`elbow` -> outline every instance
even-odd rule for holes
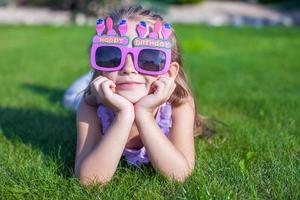
[[[111,178],[101,176],[97,175],[91,174],[80,173],[78,178],[79,178],[80,183],[85,186],[87,186],[96,184],[101,186],[105,186],[109,181],[110,183]]]
[[[180,183],[184,183],[186,181],[187,177],[185,176],[183,177],[181,177],[173,178],[173,180]]]
[[[94,176],[88,177],[90,176],[80,176],[79,179],[80,184],[86,186],[95,185],[99,185],[101,187],[107,186],[105,185],[111,180],[109,179],[101,179],[98,177]]]
[[[101,186],[105,186],[111,179],[111,177],[103,176],[100,175],[95,173],[89,172],[81,168],[75,170],[75,174],[79,181],[82,185],[87,186],[96,184]]]
[[[168,177],[169,177],[173,180],[177,182],[184,183],[188,178],[189,177],[190,177],[194,169],[194,164],[189,165],[187,164],[185,165],[183,165],[185,166],[181,168],[179,172],[172,172],[174,173],[170,176],[169,174]]]
[[[189,176],[190,178],[191,172],[188,170],[185,171],[185,172],[179,175],[174,175],[172,178],[173,180],[178,182],[183,183],[188,179]]]

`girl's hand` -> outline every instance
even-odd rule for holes
[[[157,80],[152,83],[151,88],[150,94],[142,98],[134,105],[135,111],[135,112],[140,111],[144,111],[148,112],[153,113],[156,108],[167,101],[170,97],[171,95],[174,91],[176,87],[176,83],[175,83],[174,79],[168,77],[162,76]]]
[[[91,91],[97,99],[98,101],[114,110],[114,112],[121,112],[121,111],[133,113],[134,115],[134,108],[132,103],[125,98],[115,93],[115,88],[116,86],[114,82],[107,78],[103,76],[99,76],[89,84],[91,84]]]

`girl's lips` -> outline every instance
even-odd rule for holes
[[[121,83],[117,84],[117,87],[121,89],[125,89],[134,88],[141,85],[144,85],[144,83],[132,82],[124,82],[126,83]]]

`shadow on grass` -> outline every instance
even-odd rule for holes
[[[68,177],[73,176],[73,168],[75,159],[76,143],[76,117],[74,112],[54,113],[36,109],[18,108],[8,108],[0,107],[0,125],[3,130],[4,135],[9,139],[14,140],[19,140],[25,144],[29,144],[41,150],[46,155],[50,157],[61,165],[60,166],[59,172],[63,176]],[[25,83],[21,86],[28,90],[29,88],[33,92],[46,97],[51,103],[61,103],[61,99],[65,90],[63,89],[44,86]]]
[[[25,89],[29,89],[31,90],[35,93],[48,97],[49,101],[54,103],[61,102],[62,97],[65,91],[64,89],[58,88],[51,88],[44,86],[27,83],[22,84],[22,85]]]
[[[20,140],[26,144],[30,144],[34,147],[41,149],[43,153],[62,164],[61,168],[59,169],[59,173],[66,177],[72,176],[72,170],[74,163],[76,144],[76,125],[74,112],[64,115],[32,109],[12,108],[6,108],[0,107],[0,124],[4,134],[8,139],[15,140]]]

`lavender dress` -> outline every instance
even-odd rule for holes
[[[166,102],[159,107],[155,118],[157,123],[162,130],[165,135],[169,138],[169,132],[172,125],[172,121],[171,117],[172,109],[170,102]],[[142,148],[137,150],[135,149],[124,148],[123,154],[122,154],[125,158],[128,164],[138,166],[145,163],[149,163],[151,161],[149,161],[145,147],[143,146]],[[114,114],[112,110],[108,107],[102,104],[100,104],[97,110],[97,114],[100,119],[102,123],[102,130],[103,134],[107,134],[106,133],[114,119]]]

